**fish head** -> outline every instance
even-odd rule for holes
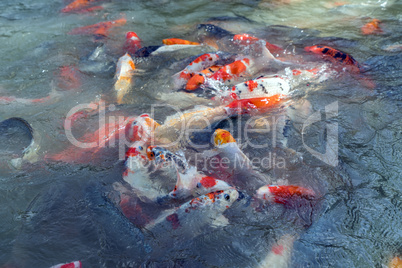
[[[199,73],[194,75],[188,80],[188,81],[186,85],[185,90],[189,91],[193,91],[197,89],[202,85],[205,83],[205,78],[203,74]]]
[[[273,196],[273,195],[270,190],[270,186],[268,185],[267,185],[260,187],[256,192],[256,193],[255,197],[262,200],[266,200],[268,201],[272,200]]]
[[[147,141],[150,139],[153,132],[160,124],[155,121],[147,114],[143,114],[139,116],[131,123],[131,124],[129,128],[129,139],[133,142],[142,140],[143,141]]]
[[[138,36],[135,32],[127,32],[126,35],[126,40],[131,40],[129,39],[134,40],[140,40]]]
[[[193,210],[206,209],[212,210],[216,213],[225,211],[227,208],[231,207],[234,202],[238,199],[239,195],[238,191],[233,188],[232,189],[222,190],[209,193],[198,197],[193,199],[189,202],[189,211]]]
[[[236,143],[236,141],[233,137],[229,131],[222,129],[216,129],[213,135],[213,142],[216,147],[230,143]]]

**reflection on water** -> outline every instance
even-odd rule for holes
[[[20,116],[32,126],[37,158],[24,160],[21,166],[10,160],[20,155],[0,153],[0,198],[1,204],[0,267],[45,267],[81,259],[84,267],[256,267],[283,235],[293,234],[296,238],[291,257],[291,267],[380,267],[387,264],[391,257],[402,253],[401,234],[401,145],[401,89],[400,19],[401,4],[396,1],[259,1],[214,2],[186,1],[172,3],[167,1],[148,1],[128,3],[124,1],[98,1],[104,9],[96,12],[72,14],[59,13],[68,1],[7,1],[0,2],[1,42],[0,96],[15,97],[15,102],[0,101],[0,120]],[[270,165],[257,168],[274,181],[305,186],[318,193],[314,202],[301,202],[289,207],[278,204],[254,204],[253,194],[262,184],[244,182],[240,198],[224,213],[230,224],[220,228],[205,226],[201,235],[183,239],[171,233],[165,234],[138,228],[125,215],[116,201],[119,197],[112,185],[117,182],[122,183],[123,164],[118,157],[118,147],[108,148],[95,155],[90,163],[66,163],[43,160],[70,147],[63,124],[67,113],[77,105],[105,100],[106,105],[104,113],[107,119],[151,113],[151,105],[167,103],[184,110],[199,105],[214,105],[213,101],[201,94],[197,96],[178,91],[172,95],[171,75],[184,68],[195,56],[207,51],[181,51],[170,54],[136,59],[137,70],[133,88],[122,105],[114,105],[113,79],[116,61],[121,56],[125,32],[134,30],[141,38],[143,46],[161,45],[162,39],[172,37],[194,39],[196,25],[212,17],[211,22],[233,33],[249,33],[285,48],[288,53],[297,56],[298,67],[303,65],[304,60],[315,63],[320,60],[302,51],[305,46],[325,44],[349,53],[363,66],[364,74],[359,77],[351,73],[337,74],[322,82],[302,83],[296,90],[290,107],[279,109],[263,115],[271,121],[285,115],[290,118],[274,136],[274,131],[249,133],[253,144],[269,144],[264,149],[245,146],[244,130],[249,116],[221,122],[215,126],[223,129],[233,125],[233,135],[249,158],[266,158]],[[123,17],[127,19],[126,25],[111,30],[108,38],[96,39],[89,35],[66,35],[74,28]],[[324,155],[330,125],[336,126],[338,143],[338,165],[332,167],[314,156],[305,146]],[[98,111],[90,112],[75,122],[73,133],[77,138],[98,129],[101,109],[97,106]],[[144,212],[140,217],[156,218],[160,212],[181,204],[145,204],[135,200]],[[372,18],[380,19],[384,34],[364,36],[359,29]],[[176,111],[161,106],[154,110],[154,119],[160,123]],[[202,169],[202,163],[195,160],[200,151],[185,150],[190,164]],[[321,119],[305,127],[306,120],[317,111]],[[195,138],[196,142],[209,142],[213,131]],[[337,115],[331,118],[325,108],[336,103]],[[46,97],[51,93],[52,99],[43,103],[25,101]],[[209,175],[225,177],[221,171],[204,170]],[[272,163],[284,158],[285,168]],[[367,89],[368,79],[376,84],[374,89]],[[1,134],[2,144],[9,138]],[[72,75],[65,81],[65,72]],[[97,46],[99,54],[93,54]]]

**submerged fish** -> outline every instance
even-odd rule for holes
[[[103,37],[107,37],[109,32],[111,28],[116,27],[118,27],[124,25],[127,21],[124,17],[118,20],[102,22],[95,24],[87,26],[79,27],[74,29],[69,32],[68,33],[68,34],[73,35],[94,35]]]
[[[132,78],[134,73],[135,67],[134,61],[128,53],[127,52],[124,56],[120,57],[117,63],[115,78],[117,80],[114,85],[114,90],[116,91],[117,95],[117,103],[121,104],[123,100],[123,98],[129,91],[132,85]]]
[[[100,6],[96,6],[88,7],[93,3],[98,1],[100,0],[75,0],[62,9],[61,12],[65,13],[74,12],[88,12],[96,10],[99,10],[104,9]]]
[[[294,242],[296,239],[296,237],[292,235],[288,234],[281,237],[272,247],[270,251],[260,263],[257,267],[260,268],[272,268],[270,267],[279,268],[286,268],[290,266],[291,256],[292,251]]]
[[[373,20],[369,22],[363,26],[361,27],[361,31],[363,35],[381,34],[383,33],[383,31],[380,27],[379,24],[381,23],[380,20],[376,19],[373,19]]]
[[[351,56],[348,54],[341,51],[328,46],[322,45],[317,45],[313,46],[305,47],[305,50],[316,54],[321,55],[326,59],[327,59],[334,63],[339,64],[350,67],[351,71],[358,72],[360,71],[360,66],[358,62]]]

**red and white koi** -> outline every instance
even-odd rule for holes
[[[135,32],[127,32],[126,35],[126,40],[123,48],[125,51],[126,52],[132,55],[134,55],[134,53],[142,47],[141,44],[141,40]]]
[[[72,262],[63,264],[59,264],[49,267],[52,268],[82,268],[82,265],[81,261],[76,261]]]
[[[191,167],[184,173],[177,172],[177,181],[174,190],[169,193],[170,197],[182,199],[186,198],[190,196],[197,196],[206,194],[210,192],[213,192],[221,190],[225,190],[233,188],[226,182],[215,178],[210,176],[207,176],[202,173],[198,171],[196,167]]]
[[[278,94],[268,97],[263,97],[244,99],[237,99],[233,101],[229,104],[225,106],[225,108],[227,115],[232,116],[243,114],[255,114],[264,113],[277,107],[281,104],[286,100],[286,95]]]
[[[114,86],[114,90],[117,91],[117,103],[121,104],[124,96],[128,93],[131,88],[132,84],[132,78],[134,73],[135,67],[134,61],[128,53],[125,54],[125,55],[119,58],[117,65],[115,77],[116,81]]]
[[[259,263],[258,268],[268,268],[272,267],[279,268],[286,268],[290,266],[291,256],[292,251],[294,242],[296,239],[296,237],[288,234],[281,237],[272,247],[270,251],[263,260]]]
[[[291,199],[296,197],[299,198],[303,198],[309,200],[315,199],[315,193],[313,190],[299,186],[293,185],[266,185],[259,188],[256,193],[256,198],[267,201],[272,202],[283,204],[288,204]]]

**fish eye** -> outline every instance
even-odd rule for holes
[[[201,188],[202,185],[199,181],[196,186],[197,188]]]
[[[144,147],[140,146],[137,148],[141,151],[144,149],[142,148]]]
[[[225,200],[229,201],[230,200],[230,196],[227,194],[224,195]]]

